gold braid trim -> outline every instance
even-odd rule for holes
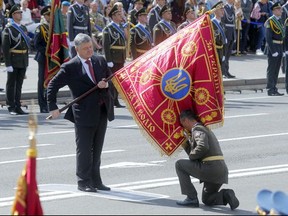
[[[272,31],[276,34],[280,34],[281,32],[280,28],[271,20],[270,21],[269,20]]]
[[[48,29],[45,25],[41,25],[40,27],[41,33],[46,43],[48,43],[48,37],[49,37],[48,33]]]

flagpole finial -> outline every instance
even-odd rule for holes
[[[31,110],[29,116],[28,124],[29,128],[29,133],[30,147],[31,149],[35,149],[36,147],[36,140],[35,135],[37,131],[38,124],[37,123],[37,117],[33,109],[34,104],[34,100],[31,100]]]

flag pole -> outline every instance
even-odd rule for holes
[[[66,105],[63,107],[59,109],[59,111],[60,113],[67,109],[75,103],[76,103],[93,92],[98,89],[98,85],[95,85],[95,86],[84,93],[78,97],[74,99]],[[113,76],[117,73],[113,73],[113,74],[109,76],[109,77],[104,80],[103,81],[107,82],[113,78]],[[46,120],[50,120],[52,119],[52,115],[48,115],[50,116],[46,117]]]

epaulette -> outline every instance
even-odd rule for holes
[[[12,24],[8,22],[5,26],[5,27],[9,27],[13,25]]]

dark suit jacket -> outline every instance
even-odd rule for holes
[[[47,91],[47,96],[49,111],[53,110],[58,109],[56,102],[57,93],[59,89],[67,85],[71,92],[73,98],[76,98],[95,86],[87,74],[78,56],[76,56],[68,62],[63,64],[60,70],[49,83]],[[73,122],[77,125],[82,126],[90,126],[92,127],[98,124],[101,108],[102,107],[98,104],[104,101],[107,111],[108,116],[108,120],[111,121],[114,119],[114,108],[110,90],[112,83],[109,83],[109,88],[102,89],[98,89],[93,92],[79,101],[78,103],[74,103],[67,111],[64,118]],[[98,82],[104,78],[108,78],[111,73],[104,58],[99,56],[92,56],[91,60],[95,74],[96,79]]]

